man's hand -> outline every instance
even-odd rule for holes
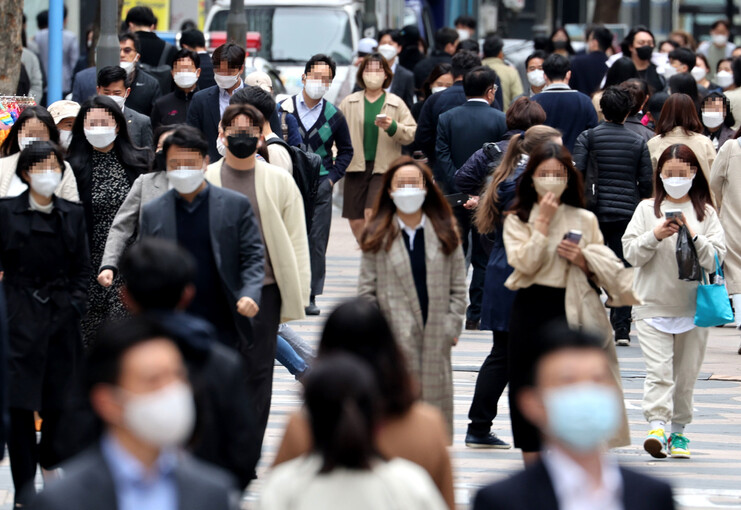
[[[259,307],[254,300],[248,297],[242,297],[237,303],[237,310],[239,314],[249,318],[255,317],[259,311]]]
[[[102,286],[107,288],[111,286],[114,278],[114,274],[112,270],[107,269],[100,272],[97,279],[98,283]]]

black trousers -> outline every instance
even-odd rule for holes
[[[623,254],[622,237],[630,221],[620,221],[618,222],[600,222],[599,225],[604,237],[605,244],[610,247],[623,262],[626,267],[631,267],[624,258]],[[631,326],[631,307],[610,308],[610,320],[616,337],[621,338],[628,338]]]
[[[497,414],[498,402],[508,382],[508,353],[509,333],[505,331],[493,331],[493,346],[490,353],[485,360],[480,369],[477,377],[473,399],[470,407],[468,416],[470,421],[467,433],[477,436],[485,436],[489,434],[493,421]]]
[[[15,504],[28,505],[35,495],[34,479],[36,474],[37,465],[41,465],[45,469],[54,468],[63,459],[59,458],[57,445],[61,411],[48,411],[40,413],[42,419],[41,440],[37,445],[34,411],[16,408],[9,408],[10,426],[8,437],[8,450],[10,458],[11,472],[15,490]]]
[[[326,253],[330,232],[332,217],[332,187],[329,182],[329,178],[324,178],[319,185],[315,201],[313,218],[309,235],[309,243],[311,274],[311,297],[323,294],[326,268]]]
[[[464,255],[468,258],[469,246],[471,247],[470,261],[473,268],[472,280],[469,289],[469,299],[470,303],[466,312],[466,319],[476,321],[480,320],[486,267],[488,261],[488,257],[481,243],[480,233],[476,230],[472,223],[473,215],[473,211],[466,209],[461,206],[457,206],[452,209],[459,225]],[[471,242],[469,243],[469,233],[471,237]]]

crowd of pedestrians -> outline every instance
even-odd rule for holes
[[[268,74],[245,71],[246,49],[228,42],[209,54],[201,31],[183,31],[179,49],[159,39],[151,9],[134,6],[119,37],[120,65],[96,70],[66,58],[63,88],[70,99],[23,109],[0,147],[0,338],[8,335],[8,447],[17,508],[69,508],[153,509],[238,508],[239,494],[255,478],[271,407],[275,358],[304,384],[304,408],[290,417],[258,507],[266,509],[346,508],[348,499],[363,501],[363,508],[454,508],[453,471],[447,447],[453,442],[453,375],[451,356],[463,329],[492,331],[492,347],[478,374],[464,441],[469,448],[506,449],[512,446],[491,431],[506,385],[514,445],[522,451],[526,471],[480,491],[472,508],[674,508],[668,485],[620,467],[604,449],[631,444],[616,351],[637,335],[647,370],[642,406],[647,425],[643,447],[653,458],[689,458],[694,384],[703,362],[709,331],[697,299],[702,280],[725,289],[741,324],[741,247],[733,234],[741,221],[741,182],[733,170],[741,155],[741,65],[726,22],[720,19],[697,49],[692,35],[677,31],[660,43],[646,27],[634,27],[621,42],[605,26],[588,27],[581,53],[563,28],[538,43],[519,70],[508,60],[502,38],[488,34],[479,49],[476,20],[465,15],[435,33],[429,55],[415,25],[361,40],[350,83],[336,105],[324,98],[338,71],[333,57],[318,53],[305,62],[301,92],[278,101]],[[338,197],[362,256],[356,296],[329,314],[316,355],[289,323],[321,312],[315,298],[323,293],[334,200]],[[48,32],[33,39],[45,69]],[[38,464],[44,469],[45,488],[38,496],[33,482]],[[32,55],[23,57],[25,73],[34,72]]]

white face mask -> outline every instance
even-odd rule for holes
[[[230,89],[237,83],[239,79],[239,75],[228,75],[214,74],[214,79],[219,88],[226,90]]]
[[[663,184],[665,190],[670,197],[676,200],[680,199],[687,195],[691,188],[694,176],[690,178],[680,177],[672,177],[666,178],[662,176],[661,177]]]
[[[130,62],[122,61],[119,64],[120,67],[126,71],[128,77],[133,71],[135,67],[135,61]]]
[[[29,137],[19,136],[18,139],[18,143],[21,150],[23,150],[30,146],[32,144],[37,141],[41,141],[41,139],[37,137]]]
[[[457,29],[458,36],[460,41],[468,40],[471,36],[470,32],[466,29]]]
[[[734,82],[733,73],[726,71],[717,72],[715,77],[715,81],[720,87],[724,89],[732,85]]]
[[[318,100],[322,98],[326,93],[328,89],[321,80],[311,80],[307,79],[303,89],[307,92],[306,93],[311,99]]]
[[[440,86],[436,87],[432,87],[431,89],[431,93],[434,94],[438,92],[441,92],[447,89],[448,87],[443,86]]]
[[[384,44],[379,46],[377,50],[389,63],[395,58],[396,58],[397,54],[396,48],[392,45],[388,44]]]
[[[31,189],[38,194],[46,198],[51,197],[61,181],[62,175],[60,172],[52,171],[46,171],[38,173],[29,173]]]
[[[123,420],[125,425],[136,437],[150,445],[162,448],[180,445],[184,443],[192,433],[195,422],[195,405],[191,389],[186,383],[176,382],[158,390],[144,395],[129,396],[124,406]]]
[[[168,181],[176,191],[182,194],[189,194],[195,192],[202,183],[203,183],[205,175],[202,168],[179,167],[181,168],[173,170],[167,172]]]
[[[720,34],[716,34],[711,36],[711,39],[713,43],[717,46],[725,46],[728,42],[728,36],[726,35]]]
[[[119,108],[123,111],[124,105],[125,105],[126,97],[116,96],[103,96],[109,98],[114,101]]]
[[[227,149],[225,145],[221,136],[218,136],[217,139],[216,143],[217,151],[222,157],[226,157]]]
[[[194,86],[198,79],[197,73],[193,72],[179,72],[174,74],[174,81],[177,86],[182,89],[188,89]]]
[[[527,73],[527,79],[531,86],[536,87],[540,87],[546,84],[544,70],[534,70]]]
[[[106,127],[100,126],[98,127],[93,127],[89,129],[85,128],[84,133],[89,143],[94,147],[100,149],[105,148],[115,141],[117,135],[115,127]]]
[[[696,66],[691,69],[691,74],[695,80],[695,81],[699,82],[705,78],[707,74],[706,70],[705,69],[701,67]]]
[[[566,190],[568,182],[567,178],[552,176],[547,176],[543,177],[533,177],[533,184],[537,194],[541,197],[545,196],[546,194],[550,192],[554,194],[556,198],[560,198],[564,191]]]
[[[66,149],[68,149],[72,138],[72,131],[62,130],[59,131],[60,141],[60,145]]]
[[[398,189],[390,193],[392,199],[398,210],[405,214],[412,214],[420,210],[424,202],[426,195],[426,189],[408,187]]]
[[[677,69],[673,66],[669,65],[664,68],[664,76],[667,80],[673,76],[677,74]]]
[[[702,121],[705,126],[712,129],[717,127],[724,123],[724,116],[722,112],[702,112]]]

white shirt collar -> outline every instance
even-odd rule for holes
[[[310,111],[322,107],[324,100],[323,96],[315,106],[310,108],[306,103],[305,100],[304,96],[303,91],[302,91],[297,94],[297,104],[302,105],[305,109]]]
[[[488,101],[482,98],[470,98],[472,99],[468,99],[467,102],[481,102],[486,104],[489,105]]]
[[[420,222],[416,227],[412,228],[406,225],[397,214],[396,218],[400,228],[406,233],[409,238],[410,251],[414,250],[413,249],[414,243],[414,239],[417,231],[424,228],[426,220],[426,216],[423,212]]]

